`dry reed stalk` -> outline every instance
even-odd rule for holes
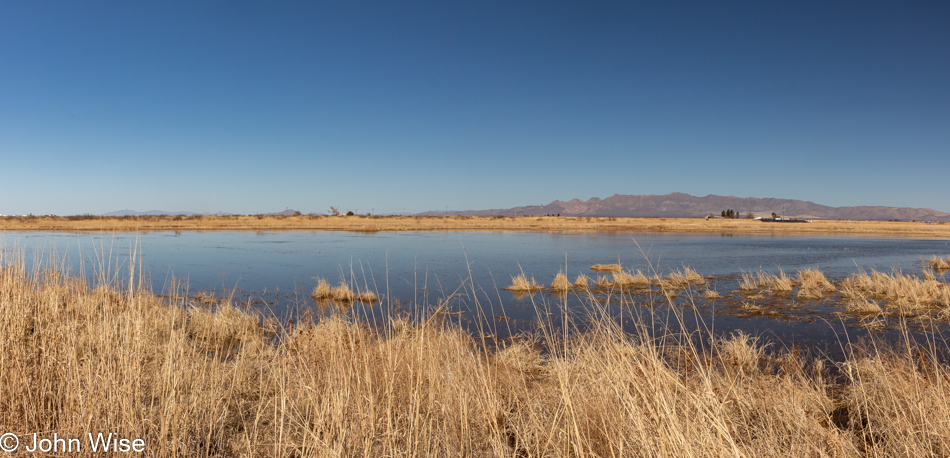
[[[710,289],[708,289],[704,291],[704,297],[708,300],[714,299],[721,298],[721,296],[717,291]]]
[[[564,273],[559,272],[556,276],[551,285],[551,289],[556,292],[564,292],[568,291],[573,288],[573,286]]]
[[[522,273],[516,276],[512,276],[512,284],[506,288],[503,289],[516,292],[527,292],[540,291],[545,289],[545,287],[537,283],[533,277],[529,279],[524,273]]]
[[[614,263],[616,264],[596,264],[590,267],[591,270],[597,272],[618,272],[622,271],[622,265]]]

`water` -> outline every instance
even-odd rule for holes
[[[344,279],[360,289],[370,289],[384,296],[382,303],[364,310],[363,314],[384,315],[388,308],[407,313],[444,304],[464,324],[478,329],[476,315],[486,316],[493,333],[533,329],[540,309],[549,309],[555,318],[561,309],[581,309],[582,299],[573,294],[564,299],[547,292],[520,298],[499,289],[509,284],[511,276],[523,272],[547,286],[560,270],[572,278],[581,273],[594,277],[588,267],[597,263],[621,263],[626,269],[663,274],[687,266],[706,276],[715,276],[708,287],[724,293],[736,289],[737,275],[749,271],[789,272],[816,267],[832,278],[843,278],[859,269],[920,274],[920,259],[950,255],[948,240],[897,239],[845,236],[743,236],[652,234],[472,232],[397,232],[366,233],[293,231],[289,232],[164,232],[102,234],[96,233],[6,232],[0,241],[6,260],[19,250],[29,263],[53,259],[73,274],[82,273],[95,282],[95,271],[109,270],[125,275],[132,260],[147,277],[155,294],[166,294],[171,277],[184,280],[192,294],[202,290],[219,297],[224,296],[283,317],[319,308],[309,296],[319,276],[335,284]],[[797,341],[835,343],[842,327],[860,324],[854,319],[841,318],[834,306],[820,302],[771,301],[772,305],[795,303],[773,316],[737,317],[736,301],[729,298],[708,303],[698,296],[705,287],[694,288],[695,297],[680,293],[676,300],[691,327],[698,321],[727,333],[734,328],[772,337],[789,345]],[[667,299],[655,291],[631,299],[636,305],[612,307],[615,314],[649,313],[664,322],[671,319]]]

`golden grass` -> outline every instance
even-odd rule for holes
[[[355,298],[356,301],[367,304],[371,304],[378,301],[378,296],[372,291],[368,290],[359,293]]]
[[[312,295],[313,299],[329,299],[333,297],[333,293],[332,289],[326,280],[318,277],[318,285],[314,289]]]
[[[803,299],[815,299],[824,297],[830,293],[836,291],[835,287],[826,277],[823,272],[817,269],[804,269],[797,272],[797,284],[799,288],[797,296]]]
[[[779,269],[779,274],[777,275],[762,271],[757,273],[743,272],[739,282],[740,290],[747,292],[759,290],[771,293],[787,293],[793,290],[794,282],[782,269]]]
[[[541,330],[537,341],[523,340],[492,350],[461,329],[436,321],[411,322],[395,316],[378,328],[338,315],[280,330],[227,303],[216,310],[170,304],[143,290],[95,289],[59,278],[26,274],[22,268],[0,267],[0,383],[5,408],[0,409],[0,427],[26,441],[32,432],[82,438],[87,432],[105,430],[145,441],[147,456],[846,456],[947,456],[950,449],[950,367],[936,356],[947,344],[935,339],[931,347],[871,345],[848,352],[841,377],[831,377],[825,362],[777,350],[739,332],[699,349],[688,337],[674,334],[627,333],[592,303],[587,332]]]
[[[616,288],[641,288],[649,286],[651,283],[650,279],[645,276],[640,270],[637,270],[635,274],[631,275],[630,273],[622,271],[613,273],[613,279],[609,282],[609,286]]]
[[[872,270],[871,275],[864,272],[855,273],[842,281],[841,285],[843,294],[850,299],[859,301],[869,297],[884,301],[891,307],[906,308],[950,307],[950,285],[937,280],[931,272],[924,271],[923,279],[898,272],[886,274]]]
[[[717,299],[722,297],[716,290],[708,289],[706,290],[705,290],[703,294],[704,298],[708,300]]]
[[[935,255],[931,258],[924,261],[924,264],[928,267],[932,269],[939,270],[950,270],[950,257],[944,258],[940,258]]]
[[[545,287],[537,283],[533,277],[529,279],[524,273],[522,273],[516,276],[512,276],[512,281],[511,285],[503,289],[515,292],[531,292],[544,290]]]
[[[585,290],[589,289],[589,278],[583,274],[579,274],[575,279],[574,283],[574,287],[580,289]]]
[[[337,287],[332,289],[332,299],[337,302],[346,303],[353,302],[356,297],[355,293],[353,292],[345,282],[341,282]]]
[[[552,291],[559,292],[564,292],[568,291],[573,288],[574,285],[569,281],[566,275],[560,272],[555,276],[555,278],[552,282],[551,287]]]
[[[664,286],[675,288],[684,288],[690,285],[703,285],[707,283],[704,277],[694,270],[688,267],[684,267],[681,271],[671,271],[664,279]]]
[[[918,222],[842,221],[831,220],[800,224],[765,223],[747,219],[661,218],[562,217],[391,216],[362,216],[338,217],[311,215],[289,216],[235,215],[231,216],[202,216],[188,217],[166,216],[116,217],[90,217],[86,218],[45,216],[23,217],[0,217],[0,230],[29,231],[160,231],[183,230],[313,230],[352,231],[458,231],[481,230],[503,231],[628,232],[787,234],[873,234],[898,237],[950,238],[950,223],[939,223],[928,225]]]
[[[619,264],[596,264],[590,267],[591,270],[597,272],[619,272],[623,270],[622,266]]]

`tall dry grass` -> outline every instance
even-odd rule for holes
[[[799,288],[797,296],[803,299],[814,299],[821,298],[837,290],[837,289],[819,269],[816,268],[812,269],[805,269],[797,271],[797,284]]]
[[[937,280],[933,273],[925,270],[922,278],[916,277],[900,272],[886,274],[872,270],[870,274],[863,272],[852,274],[841,282],[842,292],[847,298],[859,300],[866,297],[871,297],[885,302],[890,306],[898,308],[950,308],[950,285]]]
[[[739,284],[740,290],[748,292],[757,290],[764,291],[771,293],[787,293],[793,291],[794,281],[781,268],[777,275],[762,271],[756,273],[748,272],[742,272]]]
[[[503,289],[516,292],[528,292],[541,291],[545,289],[545,287],[537,282],[533,277],[530,278],[522,272],[518,275],[512,277],[512,284]]]
[[[639,270],[637,270],[634,275],[627,272],[621,271],[613,273],[612,281],[609,282],[609,286],[615,288],[643,288],[648,286],[651,284],[651,280],[647,277]]]
[[[559,292],[566,292],[572,289],[574,286],[568,279],[566,275],[562,272],[558,272],[555,278],[552,282],[551,287],[552,291]]]
[[[942,258],[935,255],[929,259],[923,261],[925,265],[932,269],[939,270],[950,270],[950,256]]]
[[[370,326],[344,313],[282,329],[228,303],[211,309],[182,300],[170,304],[147,292],[114,284],[93,288],[64,276],[27,273],[21,264],[0,266],[0,387],[5,408],[0,409],[0,429],[26,436],[36,431],[70,437],[101,430],[145,440],[148,456],[887,456],[947,456],[950,445],[950,368],[939,358],[947,353],[946,342],[932,338],[930,346],[873,344],[849,351],[840,377],[834,377],[828,362],[773,348],[740,332],[700,345],[686,335],[656,332],[642,322],[639,332],[626,332],[596,303],[589,304],[586,332],[541,328],[534,338],[521,339],[494,349],[451,323],[435,320],[408,321],[392,315],[386,325]]]

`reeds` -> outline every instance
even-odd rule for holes
[[[356,297],[355,293],[353,292],[345,282],[341,282],[337,287],[332,289],[332,299],[337,302],[344,303],[348,303],[353,302]]]
[[[26,444],[32,431],[76,438],[101,427],[126,437],[143,439],[149,456],[840,456],[948,456],[950,444],[950,368],[942,357],[948,350],[946,341],[931,338],[929,346],[872,341],[866,346],[848,347],[834,377],[827,361],[769,347],[767,342],[738,332],[724,338],[700,336],[711,344],[699,348],[689,333],[651,332],[648,321],[634,326],[643,331],[627,332],[606,312],[591,302],[584,327],[570,326],[563,332],[542,328],[532,338],[494,347],[445,321],[413,321],[393,316],[385,324],[371,325],[344,314],[279,329],[247,311],[227,304],[215,308],[169,305],[147,291],[91,288],[51,277],[43,280],[4,265],[0,272],[0,388],[5,403],[0,412],[0,426]]]
[[[331,299],[333,296],[333,292],[331,288],[326,280],[322,278],[318,278],[318,285],[314,289],[312,295],[313,299]]]
[[[574,283],[574,287],[578,289],[585,290],[589,290],[589,278],[583,274],[579,274],[575,279]]]
[[[613,273],[613,277],[611,282],[609,282],[609,286],[616,288],[643,288],[649,286],[651,283],[650,279],[645,276],[640,270],[637,270],[635,274],[631,275],[630,273],[622,271]]]
[[[898,272],[886,274],[872,270],[871,274],[861,272],[853,274],[842,281],[842,293],[851,300],[860,300],[867,296],[886,301],[888,305],[900,308],[950,307],[950,285],[937,280],[931,271],[924,271],[923,278],[916,277]]]
[[[341,304],[351,303],[355,300],[366,303],[371,303],[376,301],[376,295],[371,291],[366,291],[357,296],[343,280],[337,287],[331,288],[328,282],[322,278],[318,278],[318,284],[312,292],[312,296],[315,300],[322,301],[332,300]]]
[[[568,291],[573,288],[574,285],[570,282],[565,274],[559,271],[555,278],[552,282],[551,287],[552,291],[559,292],[563,293]]]
[[[515,292],[530,292],[545,290],[545,286],[538,284],[536,280],[532,277],[530,279],[523,273],[516,276],[512,276],[512,283],[508,287],[503,289]]]
[[[760,270],[758,273],[744,272],[741,274],[741,278],[739,282],[740,290],[747,292],[751,292],[757,290],[766,291],[770,293],[787,293],[793,290],[793,280],[780,268],[777,275],[766,272]]]
[[[935,270],[950,270],[950,256],[944,258],[940,258],[935,255],[931,258],[923,261],[924,264],[928,267]]]
[[[703,285],[707,282],[704,277],[694,270],[688,267],[685,267],[679,271],[675,270],[670,272],[664,280],[664,284],[670,287],[679,289],[684,288],[690,285]]]
[[[830,293],[836,291],[835,287],[826,277],[823,272],[817,269],[804,269],[797,272],[797,282],[799,289],[797,296],[802,299],[816,299],[824,297]]]
[[[374,303],[378,301],[378,296],[374,292],[370,290],[366,290],[359,293],[355,298],[356,301],[361,303],[370,304]]]

